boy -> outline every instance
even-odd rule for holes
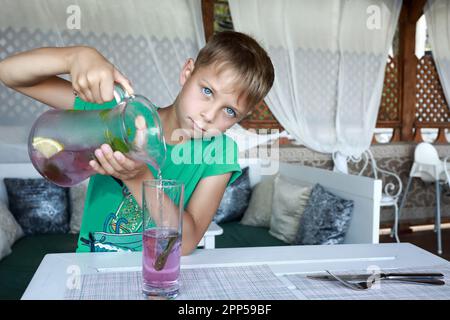
[[[237,159],[238,153],[236,144],[222,133],[239,121],[255,106],[261,102],[272,86],[274,78],[273,66],[267,54],[253,38],[239,32],[223,32],[215,35],[199,53],[196,60],[188,59],[182,68],[179,79],[182,88],[174,102],[169,106],[158,109],[168,147],[166,161],[161,169],[163,179],[177,179],[185,184],[185,198],[183,220],[182,254],[186,255],[194,250],[206,231],[219,205],[226,187],[240,175],[240,168]],[[113,99],[113,86],[115,82],[122,85],[128,93],[133,94],[133,89],[129,81],[95,49],[87,47],[68,47],[64,48],[40,48],[12,56],[0,62],[0,81],[9,87],[55,108],[84,110],[110,108],[117,104]],[[98,251],[141,250],[142,219],[139,210],[141,199],[141,185],[144,180],[154,179],[156,175],[154,168],[128,158],[118,151],[114,152],[109,145],[103,145],[95,151],[96,159],[89,164],[99,173],[91,177],[87,193],[77,252]],[[232,161],[223,161],[219,163],[174,162],[174,155],[178,152],[177,147],[191,146],[183,149],[195,152],[199,143],[203,151],[221,139],[224,153],[218,155],[229,160],[232,152]],[[59,78],[59,74],[70,74],[72,82]]]

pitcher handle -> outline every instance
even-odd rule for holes
[[[116,103],[119,103],[126,99],[130,97],[130,95],[121,84],[117,83],[115,84],[114,85],[114,90],[113,92]]]

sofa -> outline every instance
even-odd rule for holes
[[[286,175],[298,182],[314,184],[319,183],[334,193],[354,201],[354,208],[352,218],[343,243],[378,243],[379,227],[379,217],[381,193],[381,181],[365,177],[347,175],[331,171],[282,162],[272,161],[269,169],[264,161],[257,159],[241,159],[241,168],[249,167],[248,173],[252,189],[261,182],[278,174]],[[12,252],[0,261],[0,299],[20,299],[38,266],[46,254],[54,253],[75,252],[78,234],[74,233],[65,233],[63,234],[48,234],[25,236],[16,241],[12,247]],[[245,225],[236,220],[218,224],[223,228],[223,233],[215,238],[216,248],[223,248],[290,245],[290,244],[271,235],[268,228]],[[41,178],[30,163],[10,164],[0,164],[0,201],[8,201],[3,181],[4,177],[27,178]]]

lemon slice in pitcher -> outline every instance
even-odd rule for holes
[[[64,146],[59,142],[51,138],[35,137],[32,144],[34,148],[46,158],[48,159],[50,158],[61,151],[64,150]]]

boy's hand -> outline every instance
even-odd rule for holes
[[[102,55],[95,49],[87,47],[78,47],[68,60],[68,66],[72,81],[72,85],[76,93],[85,101],[101,104],[113,100],[113,95],[114,83],[120,83],[129,94],[134,94],[130,81],[123,75]]]
[[[89,163],[94,170],[98,173],[104,175],[110,175],[125,182],[139,177],[144,174],[149,170],[146,164],[142,162],[135,161],[126,157],[124,154],[118,151],[114,152],[109,145],[103,144],[100,148],[95,151],[95,155],[98,161],[92,160]]]

